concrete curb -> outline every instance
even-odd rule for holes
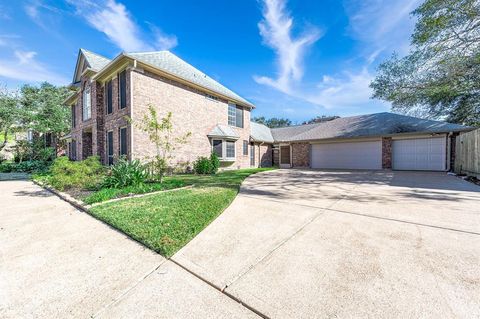
[[[58,191],[47,185],[31,179],[33,183],[45,189],[71,205],[99,221],[113,230],[125,236],[129,239],[135,242],[141,246],[161,256],[189,273],[227,297],[238,303],[261,318],[269,319],[269,317],[253,307],[226,291],[220,287],[199,275],[185,266],[170,257],[165,257],[138,240],[96,216],[90,211],[88,206],[81,201],[77,200],[68,194]],[[146,196],[154,194],[152,192],[147,194],[138,194]],[[190,185],[183,188],[191,188],[195,185]],[[154,193],[167,192],[165,191],[160,191]],[[169,191],[177,190],[179,189],[174,189]],[[131,198],[133,197],[128,197],[123,199]],[[104,312],[106,309],[102,309]],[[161,266],[160,264],[157,268]]]

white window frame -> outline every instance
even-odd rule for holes
[[[82,110],[82,117],[83,121],[89,120],[91,117],[91,93],[90,86],[86,86],[84,89],[83,93]]]
[[[236,141],[228,139],[214,138],[212,138],[211,143],[211,150],[213,153],[214,149],[213,141],[221,141],[222,143],[222,156],[218,158],[223,161],[235,161],[236,159],[236,152],[237,154],[236,147]],[[233,143],[233,150],[234,152],[233,157],[227,157],[227,143]]]
[[[236,127],[236,105],[233,103],[228,103],[228,107],[227,114],[228,119],[227,121],[229,126],[230,126]],[[231,114],[231,110],[233,109],[233,114]],[[232,121],[233,119],[233,123]]]

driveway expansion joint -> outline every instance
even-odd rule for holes
[[[458,229],[440,226],[421,223],[410,221],[404,220],[385,217],[377,216],[368,214],[351,212],[329,208],[333,205],[329,205],[328,207],[321,207],[310,205],[287,202],[291,205],[294,205],[303,207],[314,208],[332,212],[343,214],[348,214],[357,216],[361,217],[372,218],[383,220],[414,225],[419,226],[432,228],[440,230],[450,231],[479,236],[480,236],[480,233],[472,231]],[[285,201],[272,199],[261,198],[262,200],[275,202],[280,203],[285,203]],[[256,196],[247,195],[243,194],[240,196],[256,199],[261,199]]]

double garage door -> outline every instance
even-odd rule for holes
[[[376,141],[369,141],[337,143],[312,144],[311,153],[311,168],[337,169],[382,169],[382,143],[380,139]],[[400,170],[429,170],[436,171],[445,170],[446,156],[446,141],[445,137],[440,137],[436,138],[424,138],[397,140],[393,140],[392,151],[392,163],[393,169]]]

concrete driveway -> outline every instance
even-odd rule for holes
[[[227,210],[191,242],[175,255],[173,259],[266,316],[274,318],[353,317],[409,318],[414,317],[469,318],[480,317],[480,187],[441,173],[413,172],[327,171],[303,170],[278,170],[255,175],[246,180],[239,195]]]
[[[125,236],[90,216],[77,210],[57,197],[28,181],[0,181],[0,318],[88,318],[95,317],[118,318],[250,318],[257,317],[253,312],[170,261],[136,243]]]

